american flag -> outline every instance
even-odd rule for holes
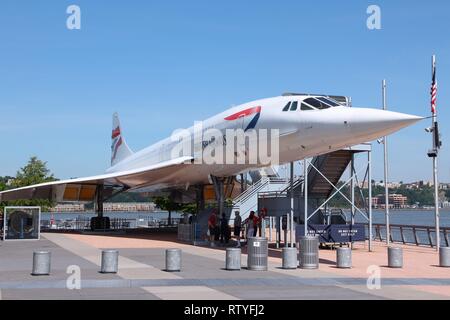
[[[436,67],[434,63],[433,65],[432,76],[431,95],[431,112],[434,114],[436,114],[436,107],[437,91],[436,72]]]

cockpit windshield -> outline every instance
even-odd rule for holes
[[[340,106],[340,104],[333,100],[329,98],[323,97],[318,97],[317,99],[333,107]]]
[[[315,108],[320,110],[322,109],[326,109],[331,107],[335,107],[340,105],[335,101],[331,99],[323,97],[320,97],[316,98],[308,98],[303,101],[305,103]]]
[[[307,104],[312,106],[317,109],[326,109],[332,107],[327,104],[315,98],[309,98],[304,100],[304,103],[308,103]]]
[[[327,108],[342,106],[338,102],[331,98],[321,96],[319,97],[314,97],[308,98],[302,101],[290,101],[286,104],[282,110],[283,112],[289,111],[293,111],[297,110],[299,105],[301,111],[316,110],[329,109]]]

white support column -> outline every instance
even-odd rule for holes
[[[294,191],[293,187],[294,177],[294,162],[291,162],[290,165],[290,207],[291,205],[290,212],[290,247],[294,247],[293,237],[294,233]]]
[[[369,221],[369,252],[373,251],[372,250],[372,241],[373,237],[372,232],[372,186],[371,157],[371,150],[367,152],[368,154],[368,201]]]
[[[288,214],[290,213],[286,214],[286,228],[284,234],[284,239],[285,247],[287,247],[289,246],[288,237],[288,232],[290,229],[290,214]]]
[[[350,175],[351,177],[350,185],[351,195],[351,224],[353,225],[355,222],[355,180],[354,175],[355,171],[354,162],[354,154],[352,154],[351,157],[351,165],[350,163],[351,169]]]
[[[307,163],[307,159],[304,159],[304,235],[306,236],[308,233],[308,176]]]
[[[277,241],[277,248],[280,248],[281,246],[281,241],[282,225],[282,216],[280,216],[278,220],[279,220],[278,223],[279,224],[277,230],[278,234]]]
[[[269,242],[273,241],[272,240],[272,226],[273,228],[272,222],[273,218],[272,220],[273,217],[269,217]]]

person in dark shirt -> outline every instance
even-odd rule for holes
[[[222,217],[220,221],[220,242],[223,243],[228,244],[229,240],[229,229],[228,220],[226,217],[225,213],[222,213]]]
[[[237,243],[236,247],[240,247],[241,245],[240,240],[241,236],[242,220],[239,211],[235,211],[234,228],[234,235],[236,238]]]

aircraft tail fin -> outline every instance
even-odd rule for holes
[[[113,123],[112,134],[111,139],[112,137],[111,154],[111,166],[112,166],[132,155],[133,153],[126,143],[125,139],[122,134],[119,118],[117,113],[113,113]]]

